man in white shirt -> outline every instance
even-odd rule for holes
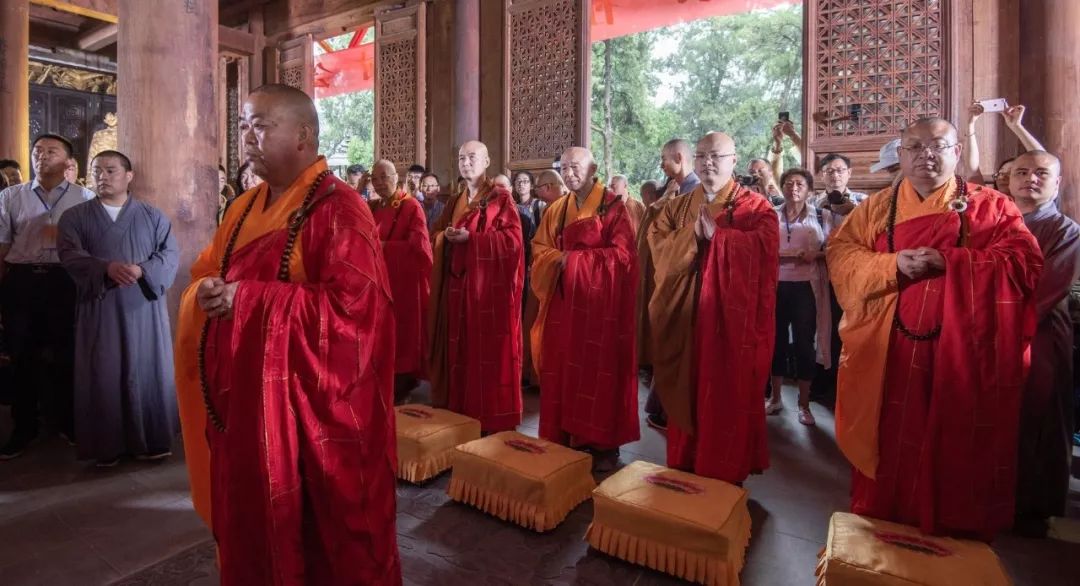
[[[91,191],[65,180],[64,173],[73,154],[73,147],[67,139],[54,134],[42,134],[35,139],[32,150],[32,165],[35,177],[31,182],[12,186],[0,193],[0,279],[4,333],[12,362],[14,397],[11,411],[14,422],[13,433],[0,450],[0,461],[19,457],[38,433],[38,394],[35,383],[40,378],[33,362],[43,344],[52,348],[53,364],[47,370],[51,380],[46,392],[51,393],[59,432],[72,442],[73,436],[72,401],[75,290],[71,279],[60,265],[57,250],[58,221],[66,210],[95,196]]]

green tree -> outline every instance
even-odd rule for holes
[[[604,177],[619,173],[627,175],[632,185],[651,179],[660,179],[659,150],[670,138],[683,137],[692,141],[711,130],[728,132],[736,141],[741,173],[749,159],[765,156],[771,141],[770,132],[779,111],[789,111],[798,128],[801,119],[802,85],[802,7],[797,6],[705,19],[594,44],[592,48],[592,147]],[[675,43],[675,52],[666,58],[654,58],[653,48],[661,39]],[[660,83],[670,83],[671,102],[658,104],[654,95]],[[790,151],[785,155],[787,167],[798,162]],[[611,169],[605,169],[606,160],[611,159]]]
[[[370,168],[374,151],[373,133],[374,117],[374,95],[372,91],[363,91],[317,100],[316,105],[320,119],[320,151],[328,157],[341,153],[345,153],[350,164],[362,163]]]

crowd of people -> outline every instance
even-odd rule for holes
[[[192,267],[192,282],[180,298],[174,359],[165,294],[175,278],[179,252],[165,215],[130,194],[132,162],[118,151],[101,152],[91,163],[92,192],[64,178],[72,147],[64,137],[43,134],[33,142],[33,180],[25,183],[16,164],[0,162],[8,188],[0,193],[4,339],[12,361],[14,432],[0,452],[2,459],[18,457],[38,434],[38,400],[51,397],[59,431],[99,466],[115,466],[124,457],[159,459],[168,456],[179,410],[195,507],[218,539],[222,584],[270,583],[278,576],[303,576],[309,583],[400,583],[394,512],[395,444],[393,404],[409,400],[421,380],[430,382],[432,404],[477,419],[485,434],[514,429],[522,422],[523,386],[540,389],[540,437],[591,453],[597,472],[618,466],[620,446],[639,439],[638,383],[648,386],[647,423],[666,434],[668,466],[739,485],[769,468],[766,417],[784,413],[783,381],[795,381],[797,422],[816,426],[810,399],[835,394],[836,442],[853,467],[852,512],[920,527],[924,532],[988,540],[1005,529],[1045,535],[1049,519],[1065,514],[1073,424],[1073,324],[1068,308],[1069,291],[1080,276],[1080,228],[1057,209],[1061,162],[1023,130],[1021,105],[1003,113],[1027,149],[981,185],[973,108],[966,135],[939,117],[916,120],[883,148],[872,171],[889,173],[889,187],[871,195],[851,190],[852,161],[841,152],[822,155],[813,169],[781,167],[785,140],[801,148],[801,138],[788,120],[776,123],[769,156],[740,166],[735,141],[722,131],[668,142],[657,152],[664,180],[641,183],[636,199],[625,176],[599,177],[592,152],[577,145],[562,152],[550,169],[493,176],[487,146],[474,140],[460,146],[453,185],[416,164],[402,175],[390,160],[348,168],[342,181],[318,153],[319,118],[310,97],[284,85],[256,89],[243,105],[240,128],[247,159],[231,189],[222,168],[219,228]]]

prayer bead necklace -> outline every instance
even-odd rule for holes
[[[956,196],[948,202],[949,208],[957,213],[960,218],[961,225],[956,246],[961,247],[965,238],[967,223],[967,219],[964,213],[967,209],[968,205],[967,201],[968,191],[966,183],[960,176],[956,176],[958,190]],[[893,325],[903,336],[912,341],[926,341],[934,339],[940,335],[942,328],[941,323],[925,333],[917,333],[907,328],[902,321],[899,314],[899,307],[897,307],[894,314]],[[890,202],[890,206],[887,218],[886,230],[888,249],[889,253],[896,253],[894,237],[900,185],[902,181],[894,187]]]
[[[284,282],[289,281],[289,264],[298,234],[311,209],[314,195],[318,188],[331,172],[327,169],[318,175],[305,197],[301,205],[293,214],[290,220],[286,243],[279,263],[278,280]],[[209,316],[202,326],[198,355],[198,366],[202,393],[209,420],[217,432],[224,432],[226,428],[224,422],[212,401],[206,369],[206,348],[210,326]],[[227,242],[219,268],[220,278],[225,278],[229,269],[233,252],[243,226],[258,197],[251,196]],[[328,193],[332,192],[334,185],[332,184]]]

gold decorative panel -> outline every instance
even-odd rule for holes
[[[104,94],[116,96],[117,92],[117,79],[114,74],[85,70],[48,63],[29,61],[29,82],[33,84],[50,86],[79,91]]]
[[[813,113],[814,137],[820,139],[863,136],[896,135],[907,123],[920,117],[944,115],[946,92],[944,57],[947,45],[943,0],[811,0],[809,24],[811,28],[808,65],[814,68],[808,99]],[[858,111],[857,117],[852,115],[853,108]]]

